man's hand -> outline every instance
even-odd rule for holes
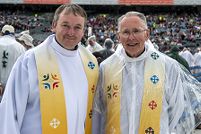
[[[2,96],[4,92],[4,87],[0,82],[0,96]]]

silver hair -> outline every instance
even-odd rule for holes
[[[147,29],[147,21],[145,15],[142,13],[134,11],[129,11],[131,12],[128,12],[120,17],[119,16],[118,23],[118,31],[120,31],[120,22],[126,17],[134,16],[138,16],[144,23]]]

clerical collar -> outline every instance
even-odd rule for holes
[[[78,45],[76,45],[74,49],[71,50],[63,47],[63,45],[61,45],[57,40],[55,35],[55,38],[54,38],[57,43],[58,44],[65,49],[70,50],[68,51],[73,51],[78,49]]]
[[[149,49],[147,45],[145,45],[145,50],[144,51],[140,56],[131,58],[132,57],[130,57],[126,54],[125,49],[122,49],[123,53],[124,58],[125,56],[125,61],[128,62],[133,62],[142,60],[146,57],[148,49]]]
[[[75,50],[69,50],[65,49],[58,43],[54,37],[53,38],[52,44],[51,42],[50,44],[55,51],[65,56],[70,57],[76,56],[79,55],[78,49],[78,45],[77,44],[77,49]]]

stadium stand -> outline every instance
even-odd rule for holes
[[[82,5],[89,15],[88,20],[87,27],[92,27],[93,32],[96,36],[99,43],[103,43],[104,39],[110,37],[115,43],[119,43],[115,35],[117,31],[117,26],[115,25],[118,17],[122,14],[130,10],[134,10],[139,11],[145,13],[148,20],[148,24],[151,30],[151,41],[159,46],[159,50],[163,52],[167,51],[171,45],[179,45],[193,48],[192,50],[201,45],[201,0],[134,0],[81,0],[16,0],[0,0],[0,29],[5,24],[9,24],[13,25],[18,33],[25,30],[29,30],[34,39],[34,45],[37,45],[45,39],[51,32],[51,22],[54,10],[62,3],[66,3],[70,2],[75,3]],[[201,73],[193,73],[194,77],[201,81]],[[85,35],[86,35],[83,39],[83,44],[87,40],[87,30]],[[194,72],[197,67],[191,67],[191,71]]]
[[[118,17],[122,14],[130,10],[136,10],[142,12],[144,12],[148,20],[148,24],[151,29],[151,38],[152,42],[158,45],[160,51],[166,51],[170,45],[181,44],[179,45],[195,48],[200,45],[201,38],[200,35],[200,24],[201,26],[200,16],[201,6],[197,5],[198,6],[175,6],[174,4],[175,0],[171,4],[171,0],[162,1],[160,0],[155,0],[151,5],[153,6],[147,6],[148,3],[154,1],[148,0],[142,0],[141,3],[138,0],[134,1],[140,3],[135,3],[131,0],[118,0],[120,1],[112,0],[99,0],[99,5],[97,0],[92,1],[90,0],[73,0],[70,2],[80,3],[84,7],[88,14],[88,20],[87,27],[92,27],[93,31],[97,38],[99,43],[102,44],[104,40],[109,37],[110,38],[117,42],[115,35],[117,31],[116,26],[116,22]],[[15,0],[6,1],[5,5],[5,1],[0,0],[0,3],[4,3],[0,5],[0,28],[6,23],[14,25],[18,33],[24,30],[30,30],[30,34],[34,37],[34,44],[36,45],[45,39],[51,32],[51,17],[53,16],[53,12],[56,8],[60,2],[69,2],[64,0],[55,1],[51,1],[45,4],[45,0],[37,1],[38,3],[29,0],[25,1],[32,4],[23,4],[23,0],[21,4]],[[107,6],[100,5],[100,3],[105,3]],[[86,36],[83,40],[84,44],[87,37]],[[86,33],[87,36],[87,30]]]

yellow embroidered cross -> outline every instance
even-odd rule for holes
[[[55,118],[53,118],[51,122],[50,120],[50,126],[56,129],[60,124],[60,121]]]

